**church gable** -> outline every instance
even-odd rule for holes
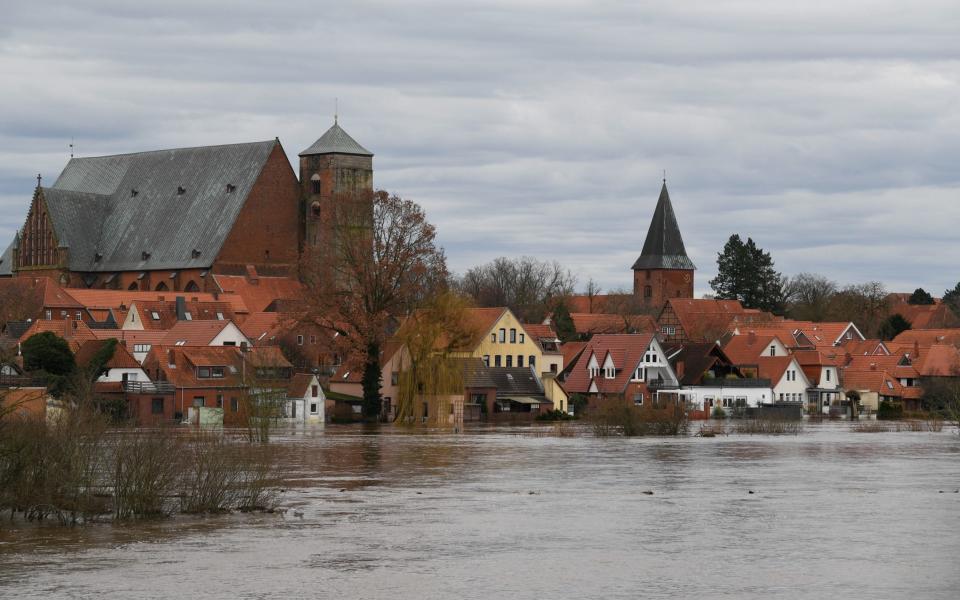
[[[29,212],[20,237],[18,246],[15,250],[16,256],[16,269],[29,269],[41,267],[54,267],[62,263],[65,258],[64,253],[60,251],[60,244],[56,235],[44,195],[43,189],[38,187],[35,191]]]

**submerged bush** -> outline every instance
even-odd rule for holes
[[[737,421],[734,426],[734,431],[739,434],[756,434],[779,435],[787,434],[796,435],[803,431],[801,423],[780,420],[758,419]]]
[[[660,407],[640,406],[624,401],[612,400],[607,402],[595,411],[590,417],[595,437],[621,436],[626,437],[653,435],[680,435],[686,433],[688,425],[686,414],[682,406],[672,403]]]

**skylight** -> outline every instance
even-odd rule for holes
[[[160,317],[159,313],[155,311],[151,311],[151,315],[153,320],[160,320]]]

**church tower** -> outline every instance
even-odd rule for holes
[[[657,309],[661,308],[669,298],[692,298],[694,287],[694,265],[687,255],[664,179],[664,181],[641,254],[632,267],[634,274],[634,296],[645,305]]]
[[[335,123],[316,142],[300,153],[300,183],[303,197],[301,234],[303,242],[301,246],[305,250],[323,243],[328,237],[333,215],[335,199],[338,194],[372,190],[373,169],[372,164],[373,153],[362,146],[340,127],[335,116]]]

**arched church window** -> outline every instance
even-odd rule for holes
[[[155,291],[167,291],[168,287],[166,283],[162,281],[156,285]]]
[[[187,284],[184,289],[187,292],[200,292],[199,287],[195,281],[191,280]]]
[[[311,178],[311,186],[312,194],[321,194],[321,183],[319,174],[314,174]]]
[[[138,290],[138,284],[137,282],[133,282],[128,286],[128,290]]]
[[[651,298],[652,296],[652,286],[648,285],[644,287],[644,297],[647,298]]]

